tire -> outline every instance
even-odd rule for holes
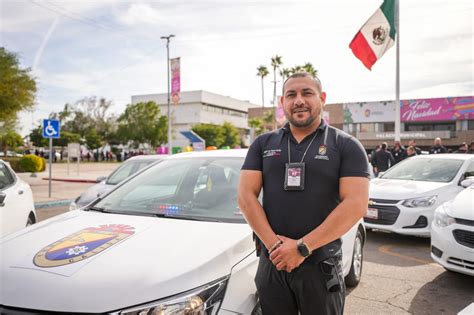
[[[31,214],[30,215],[27,220],[26,227],[34,224],[35,222]]]
[[[350,287],[354,287],[358,285],[360,281],[362,273],[363,257],[363,247],[364,241],[363,236],[360,230],[358,228],[354,242],[354,246],[352,258],[351,263],[351,267],[349,273],[345,278],[345,282],[346,286]]]

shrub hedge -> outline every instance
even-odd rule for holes
[[[44,163],[42,158],[32,154],[30,154],[24,156],[20,158],[19,163],[20,171],[27,172],[33,172],[31,173],[41,172],[43,168]]]

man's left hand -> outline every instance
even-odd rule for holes
[[[284,270],[290,272],[294,269],[298,267],[303,262],[305,258],[298,253],[297,246],[297,240],[278,235],[278,236],[283,242],[283,244],[273,251],[272,251],[270,255],[270,259],[275,266],[276,266],[277,270]]]

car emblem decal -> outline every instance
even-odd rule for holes
[[[114,224],[102,225],[98,227],[89,227],[79,231],[41,249],[34,257],[33,262],[36,266],[44,268],[62,266],[67,265],[81,261],[96,255],[131,236],[135,233],[135,228],[128,225]]]

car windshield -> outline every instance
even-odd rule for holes
[[[446,183],[451,181],[455,177],[463,163],[463,160],[451,159],[420,158],[421,159],[408,159],[396,165],[380,177],[386,179],[414,180],[415,181],[442,182]]]
[[[110,185],[115,185],[147,166],[156,161],[154,160],[130,160],[125,162],[118,168],[107,178],[106,183]]]
[[[165,160],[124,184],[96,204],[93,208],[108,212],[142,215],[153,215],[183,219],[194,220],[245,223],[244,219],[237,205],[237,189],[240,169],[244,158],[224,158],[208,157],[206,158],[185,158]]]

